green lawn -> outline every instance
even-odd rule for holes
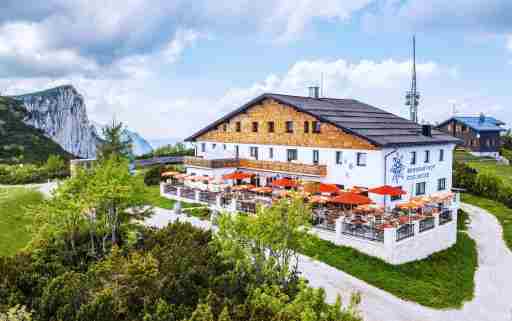
[[[477,252],[475,243],[465,232],[459,231],[457,244],[447,250],[437,253],[426,259],[396,266],[388,264],[381,260],[361,253],[349,247],[337,246],[329,242],[313,237],[304,254],[344,271],[364,281],[403,299],[416,302],[425,306],[441,309],[446,308],[457,308],[462,306],[464,302],[472,299],[474,294],[474,275],[477,265]],[[460,227],[465,229],[464,223]]]
[[[43,201],[43,195],[37,191],[29,189],[19,188],[9,188],[7,189],[0,189],[0,255],[13,255],[18,250],[22,248],[29,242],[31,237],[28,228],[31,222],[31,218],[25,215],[25,207],[38,204]]]
[[[488,173],[493,174],[499,177],[508,185],[512,185],[512,166],[508,165],[498,164],[495,162],[486,161],[484,162],[479,162],[472,161],[466,163],[475,169],[480,173]]]
[[[510,250],[512,250],[512,209],[499,202],[495,201],[485,198],[468,194],[462,194],[462,201],[482,208],[488,211],[496,217],[500,223],[503,229],[503,238],[507,245]]]

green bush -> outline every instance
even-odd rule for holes
[[[49,166],[46,164],[41,166],[32,164],[6,165],[0,164],[0,184],[9,185],[27,184],[36,183],[41,183],[45,182],[49,179],[63,178],[69,176],[69,171],[64,167],[56,167],[54,163]]]

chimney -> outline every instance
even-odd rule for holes
[[[320,87],[318,86],[310,86],[309,88],[308,86],[309,92],[309,97],[312,98],[320,98],[319,95]]]
[[[423,126],[422,124],[422,134],[423,136],[432,137],[432,125],[428,124],[424,124]]]

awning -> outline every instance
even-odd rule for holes
[[[378,187],[369,189],[368,192],[371,193],[381,195],[395,196],[399,196],[408,194],[399,187],[395,187],[387,185],[385,185]]]
[[[232,173],[221,176],[225,180],[241,180],[249,178],[250,178],[255,175],[254,174],[242,172],[234,172]]]
[[[331,199],[331,203],[335,203],[353,205],[357,205],[372,204],[373,202],[367,197],[366,196],[350,192],[345,192]]]
[[[273,181],[272,184],[273,186],[282,187],[297,187],[298,185],[297,181],[285,178],[281,178]]]

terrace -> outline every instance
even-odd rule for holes
[[[456,240],[456,214],[453,193],[440,193],[429,197],[413,198],[392,208],[375,204],[366,195],[373,193],[384,195],[403,194],[403,191],[390,188],[365,189],[359,188],[342,191],[336,185],[318,184],[315,190],[298,181],[284,178],[274,180],[270,186],[257,187],[246,182],[255,174],[236,172],[226,175],[220,180],[205,176],[188,176],[184,174],[173,173],[169,180],[161,185],[161,192],[163,196],[179,200],[202,203],[218,211],[256,213],[259,206],[270,206],[278,199],[288,197],[292,194],[299,195],[311,204],[313,216],[311,220],[313,227],[312,232],[318,236],[339,245],[351,246],[367,254],[379,257],[392,264],[399,264],[422,258],[451,246]],[[239,185],[229,185],[227,181],[234,181]]]

